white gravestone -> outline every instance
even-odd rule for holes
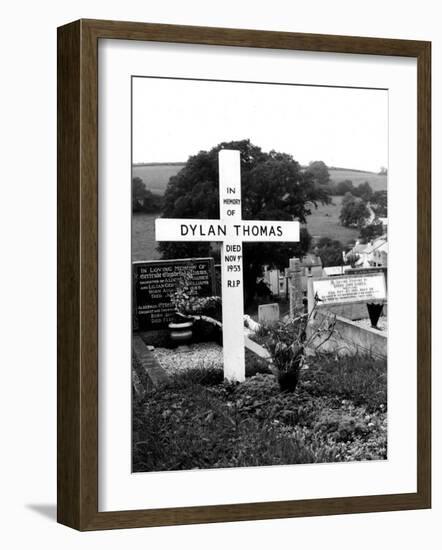
[[[199,241],[222,242],[221,256],[222,290],[224,376],[229,380],[243,381],[245,376],[243,286],[242,265],[242,242],[299,242],[299,222],[291,221],[243,221],[241,215],[241,197],[240,152],[235,150],[220,150],[219,155],[219,179],[220,219],[211,220],[207,219],[173,219],[157,218],[155,225],[156,241]]]
[[[312,279],[309,283],[309,311],[313,308],[315,296],[319,299],[318,306],[334,305],[363,302],[376,301],[386,301],[387,294],[384,274],[380,272],[371,274],[349,274],[345,276],[341,276]]]
[[[270,324],[279,321],[280,314],[279,305],[278,303],[273,303],[271,304],[263,304],[258,307],[258,318],[260,323],[266,324]]]

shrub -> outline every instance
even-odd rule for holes
[[[197,291],[193,286],[193,277],[191,272],[183,272],[175,291],[171,297],[171,301],[177,312],[183,315],[188,315],[192,316],[199,315],[205,315],[215,318],[221,317],[221,298],[218,296],[212,296],[202,297],[198,296]]]

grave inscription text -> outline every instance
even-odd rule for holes
[[[312,281],[313,289],[313,295],[316,295],[320,300],[319,305],[336,304],[375,300],[382,301],[386,299],[386,294],[385,277],[383,273],[373,273],[375,274],[355,275],[351,275],[340,277],[332,277],[317,279]]]

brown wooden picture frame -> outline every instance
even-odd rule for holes
[[[431,46],[429,42],[386,39],[199,27],[96,20],[80,20],[58,28],[58,461],[58,522],[80,530],[90,530],[262,519],[429,508],[431,504],[430,344],[431,340],[430,198],[431,168]],[[290,50],[413,57],[417,59],[418,83],[417,205],[418,215],[417,267],[418,271],[417,378],[417,493],[246,503],[240,504],[107,512],[98,512],[98,187],[98,41],[102,38]]]

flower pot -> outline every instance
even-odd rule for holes
[[[189,344],[192,339],[193,335],[193,326],[194,322],[190,319],[183,318],[183,320],[177,320],[168,324],[168,326],[170,333],[170,338],[173,343],[177,345],[184,345]]]

